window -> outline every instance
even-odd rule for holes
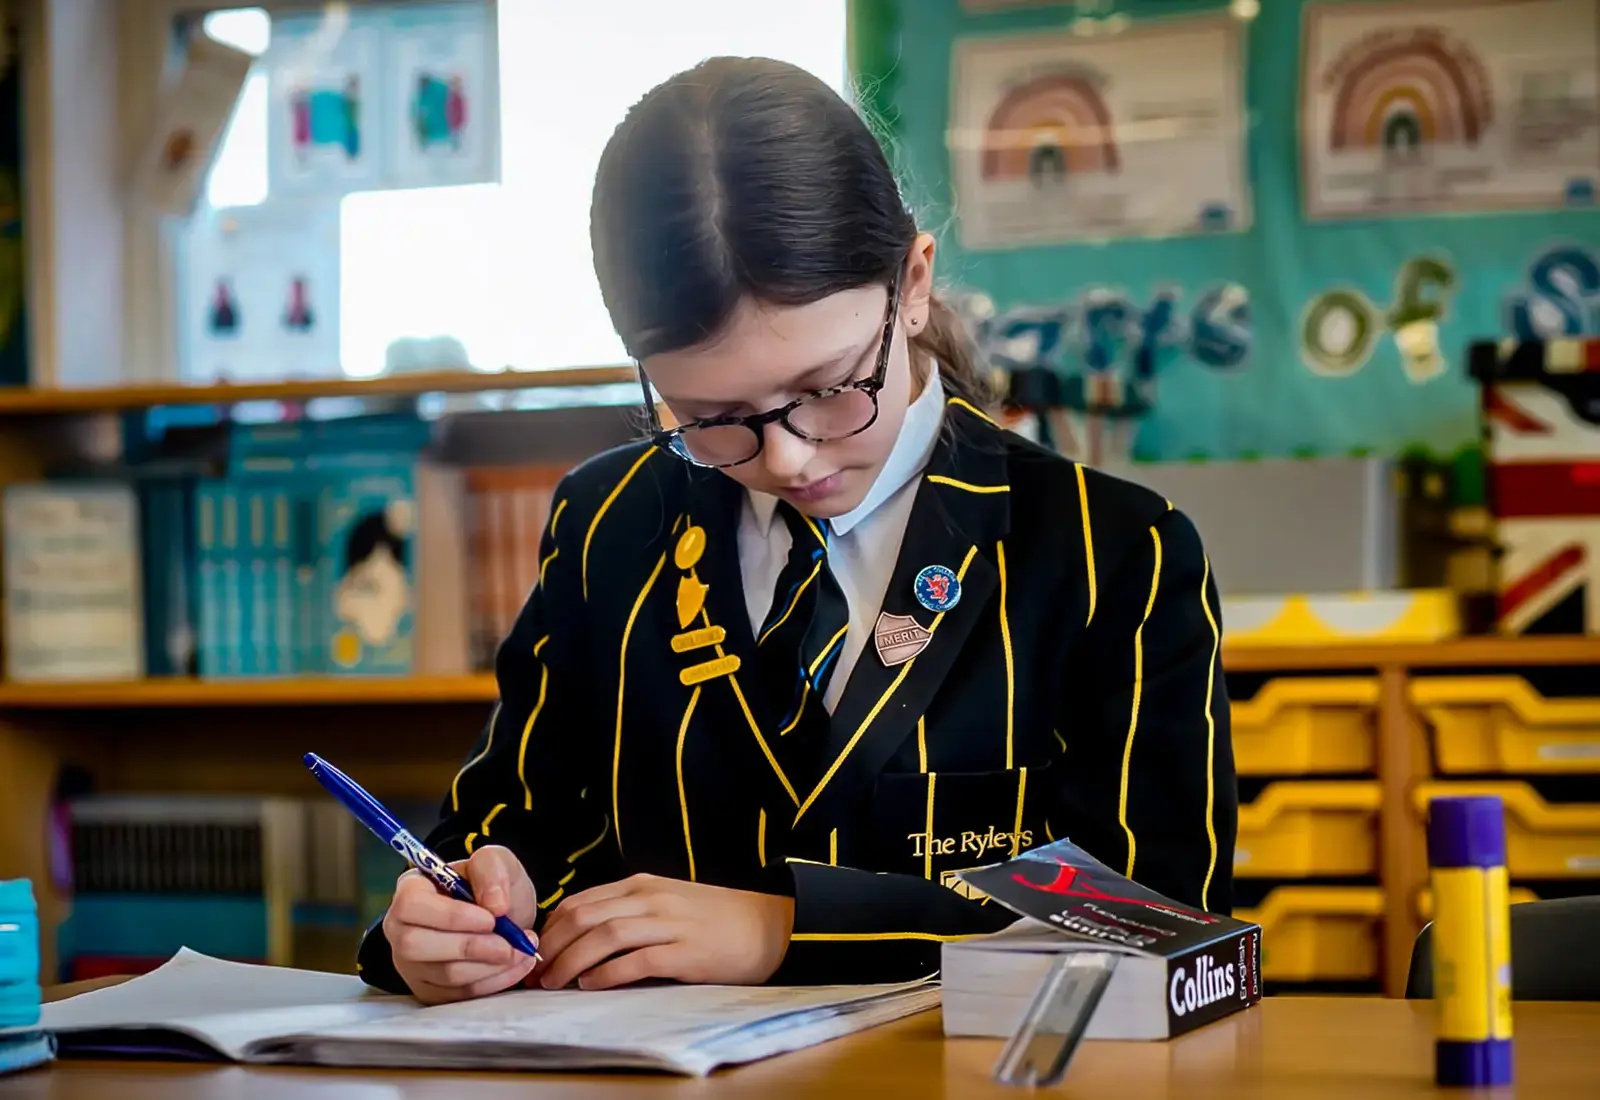
[[[236,380],[339,373],[363,378],[411,360],[414,367],[448,367],[457,356],[476,369],[540,369],[621,363],[625,357],[601,302],[588,247],[588,208],[594,170],[604,143],[629,106],[658,81],[713,54],[765,55],[798,63],[842,91],[846,87],[845,0],[787,0],[782,4],[729,0],[676,0],[666,4],[627,0],[518,0],[497,5],[500,182],[355,191],[331,203],[324,221],[303,202],[270,193],[268,172],[269,88],[264,60],[272,40],[272,18],[259,8],[212,11],[203,22],[205,33],[256,57],[208,178],[200,210],[185,228],[178,261],[179,346],[186,376],[198,381],[224,373]],[[217,286],[192,276],[201,267],[193,255],[208,228],[254,218],[269,226],[280,215],[295,229],[263,236],[275,250],[294,252],[294,270],[330,277],[337,285],[337,364],[320,361],[333,347],[325,334],[322,354],[281,349],[241,358],[230,368],[194,351]],[[292,308],[294,291],[273,292],[288,295],[270,309]]]

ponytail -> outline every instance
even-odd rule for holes
[[[993,414],[1000,397],[988,373],[979,366],[977,351],[964,325],[953,309],[934,294],[930,298],[928,324],[924,330],[912,336],[910,342],[913,349],[937,364],[942,385],[950,395],[960,397],[987,414]]]

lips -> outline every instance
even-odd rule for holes
[[[779,492],[786,498],[795,502],[819,500],[829,495],[837,489],[841,481],[841,474],[836,473],[827,477],[798,486],[784,488]]]

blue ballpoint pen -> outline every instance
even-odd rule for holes
[[[461,901],[476,903],[469,884],[440,857],[427,848],[366,791],[336,767],[313,753],[306,753],[302,759],[315,778],[364,825],[418,870],[428,877],[444,892]],[[538,960],[540,956],[525,932],[505,915],[495,919],[495,931],[515,949]]]

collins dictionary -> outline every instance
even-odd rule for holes
[[[944,1028],[947,1035],[1007,1037],[1017,1029],[1047,972],[1062,953],[1089,951],[1114,953],[1117,965],[1083,1037],[1091,1039],[1157,1040],[1174,1037],[1257,1003],[1261,997],[1261,927],[1181,904],[1121,876],[1069,841],[1061,840],[998,864],[958,873],[962,893],[985,904],[1000,904],[1022,918],[1000,932],[943,945],[941,975]]]

